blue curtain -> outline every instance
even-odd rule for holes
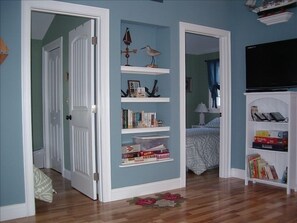
[[[218,90],[220,89],[219,70],[219,59],[216,59],[212,60],[206,60],[208,72],[208,79],[209,89],[211,93],[212,103],[212,105],[210,105],[214,108],[217,108],[217,102],[216,98],[218,97]]]

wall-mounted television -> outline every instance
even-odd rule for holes
[[[248,46],[246,46],[246,92],[257,91],[271,91],[286,90],[297,87],[297,39],[290,39],[281,41],[260,44]]]

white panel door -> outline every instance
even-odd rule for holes
[[[62,94],[61,90],[63,89],[59,87],[62,84],[60,80],[62,76],[61,69],[60,57],[61,53],[60,52],[61,48],[57,48],[49,52],[48,69],[48,79],[49,89],[48,87],[49,92],[48,96],[49,110],[49,144],[50,160],[51,168],[61,173],[62,169],[61,160],[61,151],[64,147],[63,146],[61,137],[63,133],[61,128],[62,124],[62,120],[60,118],[62,110],[61,108],[62,100],[61,96]]]
[[[92,44],[92,37],[94,34],[94,21],[91,20],[71,31],[69,34],[69,96],[70,116],[68,116],[70,123],[70,136],[71,158],[72,173],[71,174],[71,182],[73,187],[91,198],[97,200],[96,182],[94,179],[94,173],[96,173],[95,146],[95,115],[92,111],[92,106],[94,103],[95,94],[94,93],[94,47]]]
[[[61,37],[43,47],[43,71],[44,75],[43,80],[43,91],[44,97],[43,99],[44,109],[43,113],[44,117],[44,143],[46,150],[46,167],[51,168],[61,173],[62,173],[63,167],[64,142],[63,137],[63,88],[62,65],[62,37]]]

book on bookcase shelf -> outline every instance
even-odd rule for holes
[[[252,143],[252,147],[258,149],[272,150],[279,151],[287,151],[288,149],[288,131],[270,130],[257,130],[254,137],[254,141]]]
[[[123,129],[138,128],[143,128],[158,127],[157,115],[156,112],[146,112],[142,111],[138,112],[139,111],[133,111],[129,109],[122,109],[122,127]]]
[[[122,163],[125,164],[131,164],[135,163],[148,162],[162,160],[166,159],[170,157],[170,153],[168,149],[163,145],[156,146],[155,148],[151,148],[148,150],[140,150],[140,146],[141,145],[137,144],[129,145],[122,145]]]
[[[249,172],[250,178],[255,178],[269,180],[277,180],[279,179],[276,171],[274,166],[269,164],[264,159],[263,160],[259,154],[251,154],[247,156],[247,159],[249,168]]]

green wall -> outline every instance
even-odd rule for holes
[[[186,93],[186,127],[190,129],[192,125],[197,125],[199,122],[199,113],[194,112],[197,105],[202,102],[209,108],[208,102],[209,98],[208,87],[208,80],[207,65],[205,60],[215,59],[219,58],[219,52],[214,52],[216,53],[212,53],[200,55],[194,55],[186,54],[186,77],[192,77],[192,91]],[[214,113],[205,113],[205,123],[218,116],[218,114]]]
[[[32,40],[31,43],[31,53],[32,51],[31,58],[31,87],[32,95],[31,93],[32,125],[32,134],[33,150],[37,150],[41,148],[43,148],[43,121],[42,94],[42,41],[40,40]]]

